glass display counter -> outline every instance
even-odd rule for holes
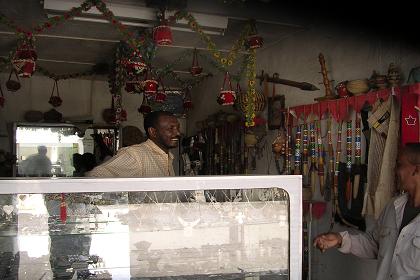
[[[301,176],[199,176],[192,177],[90,179],[68,179],[64,178],[46,179],[0,179],[0,279],[206,279],[301,279],[302,247],[302,209]]]

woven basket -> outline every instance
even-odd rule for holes
[[[255,113],[257,114],[263,111],[265,107],[266,102],[265,97],[264,95],[257,91],[256,92],[255,109]],[[246,111],[247,98],[246,93],[243,93],[239,95],[236,100],[237,106],[236,106],[244,115]]]

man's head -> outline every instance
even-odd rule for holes
[[[397,173],[402,189],[412,194],[416,188],[420,188],[420,143],[408,143],[400,150],[397,163]]]
[[[163,150],[167,152],[169,149],[177,147],[179,142],[180,130],[180,125],[176,117],[172,113],[165,111],[155,111],[146,115],[144,122],[144,128],[146,132],[147,137],[151,140]]]
[[[37,147],[38,151],[39,154],[42,155],[46,155],[47,153],[47,147],[42,145],[41,145]]]

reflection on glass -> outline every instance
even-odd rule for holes
[[[289,196],[284,190],[276,188],[245,190],[209,190],[204,192],[202,201],[193,198],[189,192],[141,192],[50,194],[19,194],[15,196],[1,196],[0,229],[1,253],[8,258],[8,265],[16,266],[15,270],[8,270],[6,277],[15,272],[19,279],[147,279],[155,277],[161,279],[242,279],[253,276],[262,279],[289,279]]]
[[[88,128],[82,131],[78,128],[72,125],[60,124],[62,125],[47,125],[17,124],[15,134],[15,144],[17,160],[16,167],[16,176],[35,177],[83,177],[84,172],[88,171],[108,157],[113,155],[117,149],[119,141],[116,128]]]

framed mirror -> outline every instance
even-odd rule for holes
[[[82,177],[84,173],[114,154],[117,150],[119,146],[119,132],[116,127],[108,126],[94,127],[96,126],[76,126],[72,124],[24,123],[15,123],[13,127],[14,137],[14,144],[13,149],[17,159],[13,172],[14,177]]]

